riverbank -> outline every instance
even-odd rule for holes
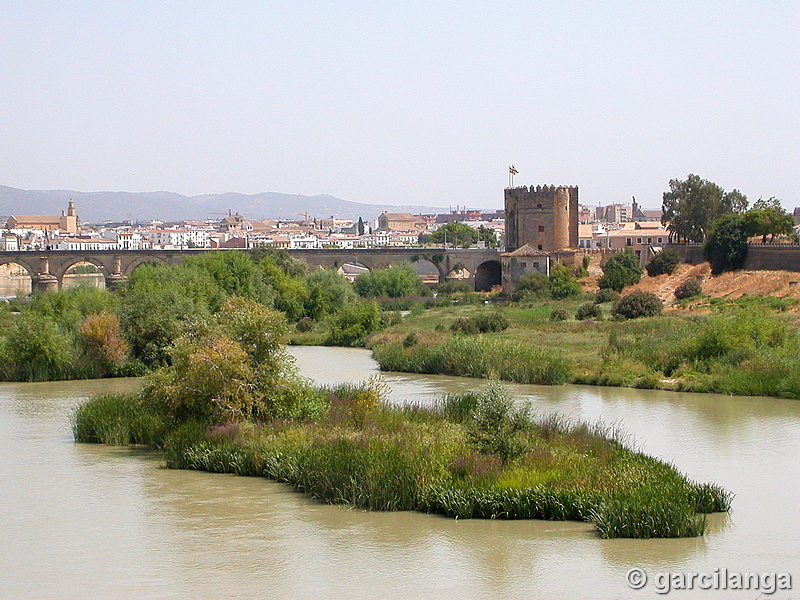
[[[369,338],[368,344],[382,369],[392,371],[492,377],[523,383],[557,384],[566,382],[597,385],[743,395],[800,398],[800,360],[797,313],[785,309],[794,305],[778,298],[746,297],[735,300],[703,298],[672,308],[660,316],[622,321],[609,319],[611,303],[596,305],[600,315],[581,321],[575,316],[588,299],[532,302],[525,305],[459,306],[429,309],[423,313],[406,316],[396,324]],[[509,323],[504,331],[466,334],[458,321],[495,315]],[[553,320],[558,312],[563,320]]]

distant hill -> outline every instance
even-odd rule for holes
[[[416,205],[399,206],[366,204],[347,201],[326,194],[309,196],[267,192],[250,195],[230,192],[189,197],[171,192],[85,192],[65,190],[24,190],[0,185],[0,216],[60,214],[71,198],[74,202],[82,222],[120,221],[125,220],[143,221],[153,219],[172,221],[218,217],[230,210],[251,219],[298,218],[300,212],[319,218],[329,217],[374,219],[383,212],[406,212],[416,214],[447,212],[447,208]]]

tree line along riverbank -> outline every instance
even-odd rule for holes
[[[173,342],[171,363],[151,371],[137,393],[98,396],[81,405],[74,414],[73,429],[76,441],[116,444],[147,444],[161,451],[169,467],[267,477],[285,482],[314,498],[379,510],[414,510],[462,518],[529,518],[591,521],[601,537],[683,537],[701,535],[705,529],[705,513],[728,510],[732,496],[717,485],[690,481],[669,464],[635,451],[620,431],[600,425],[572,422],[555,415],[533,420],[529,407],[517,404],[503,387],[494,382],[479,390],[445,396],[428,407],[387,405],[381,380],[319,388],[299,377],[282,344],[288,328],[281,314],[249,299],[229,298],[215,315],[195,322],[193,328]]]
[[[423,285],[410,264],[393,267],[358,276],[353,285],[333,271],[307,271],[304,264],[279,251],[213,252],[189,258],[179,266],[142,265],[117,293],[87,286],[37,295],[29,301],[0,305],[0,380],[32,381],[140,375],[172,362],[175,341],[218,312],[229,297],[245,298],[281,312],[289,325],[289,343],[368,346],[384,370],[459,375],[552,385],[574,383],[800,398],[800,359],[795,299],[748,295],[735,300],[707,297],[695,278],[684,279],[666,306],[651,292],[628,293],[643,274],[637,263],[624,255],[598,279],[602,289],[590,293],[583,290],[599,282],[581,265],[576,272],[557,264],[547,276],[535,274],[521,280],[514,298],[470,292],[458,280],[440,284],[436,295]],[[678,266],[674,257],[662,257],[647,269],[655,274],[638,284],[661,281]]]

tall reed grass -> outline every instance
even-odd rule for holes
[[[77,442],[85,442],[115,445],[143,444],[148,445],[158,445],[166,430],[166,423],[159,415],[145,408],[135,394],[101,394],[80,405],[73,414],[72,423],[73,436]]]
[[[521,383],[552,385],[564,384],[570,377],[571,371],[568,361],[557,352],[550,349],[535,347],[511,340],[477,336],[464,336],[456,335],[447,338],[441,343],[421,343],[408,347],[399,342],[387,342],[376,345],[373,349],[373,356],[383,370],[418,373],[426,373],[499,379]]]

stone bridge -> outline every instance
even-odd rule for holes
[[[346,264],[360,265],[370,270],[404,262],[427,261],[434,265],[442,282],[449,275],[462,269],[468,271],[470,275],[466,280],[478,291],[487,291],[502,281],[501,253],[495,249],[371,248],[346,250],[335,249],[305,250],[289,250],[290,255],[306,261],[311,268],[318,267],[335,270]],[[178,264],[187,256],[209,251],[205,249],[186,249],[182,250],[120,250],[98,251],[32,251],[0,252],[0,265],[16,264],[26,270],[31,279],[33,290],[37,292],[59,289],[68,270],[77,264],[88,263],[96,266],[103,275],[108,288],[114,288],[131,274],[135,268],[145,263]],[[233,252],[241,250],[223,250],[227,252]]]

